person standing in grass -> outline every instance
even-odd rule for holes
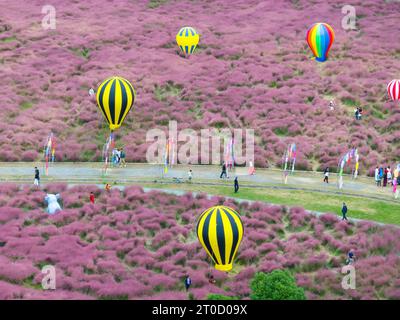
[[[346,214],[347,214],[348,210],[348,209],[345,203],[343,201],[342,212],[342,220],[344,220],[348,221]]]
[[[333,100],[330,100],[329,105],[330,110],[333,111],[334,111],[335,104]]]
[[[324,171],[324,178],[323,182],[326,182],[328,185],[329,181],[329,169],[327,166],[326,169]]]
[[[215,280],[213,275],[210,275],[209,278],[209,283],[212,284],[216,284],[216,280]]]
[[[192,281],[190,277],[188,276],[190,275],[187,275],[184,282],[185,284],[186,291],[188,291],[192,283]]]
[[[351,249],[348,254],[348,257],[346,261],[346,264],[349,265],[353,264],[355,262],[356,258],[353,250]]]
[[[36,166],[35,168],[34,183],[35,186],[39,187],[40,185],[40,173],[38,168]]]
[[[234,180],[234,192],[237,193],[239,189],[238,177],[236,176]]]
[[[354,111],[355,115],[355,119],[358,120],[359,120],[359,108],[357,107]]]
[[[90,195],[89,199],[91,204],[94,204],[95,201],[95,197],[93,192],[91,192]]]

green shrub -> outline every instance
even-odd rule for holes
[[[251,293],[250,297],[254,300],[306,300],[304,289],[300,287],[298,287],[293,276],[286,270],[275,270],[268,274],[261,272],[256,273],[250,283]]]

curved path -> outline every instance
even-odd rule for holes
[[[159,183],[174,183],[174,177],[186,182],[189,166],[179,165],[169,169],[168,173],[164,173],[163,167],[159,165],[141,164],[129,164],[124,168],[110,168],[104,176],[102,163],[55,163],[50,166],[48,176],[44,175],[43,163],[33,163],[16,162],[12,163],[0,163],[0,182],[33,183],[35,165],[41,170],[41,183],[62,182],[70,184],[101,184],[108,183],[116,185]],[[238,175],[241,187],[308,191],[312,193],[323,193],[339,195],[345,195],[391,202],[400,202],[394,199],[390,187],[377,189],[372,178],[360,176],[356,181],[348,176],[344,178],[344,188],[340,190],[336,186],[337,181],[335,173],[330,175],[331,183],[328,185],[322,182],[323,176],[321,172],[296,171],[294,175],[289,176],[288,184],[283,184],[282,174],[281,170],[267,169],[257,169],[255,175],[249,176],[246,168],[237,167],[231,174],[231,179],[219,179],[220,167],[212,165],[193,165],[189,167],[193,170],[193,184],[214,185],[231,185],[233,181],[233,175]]]

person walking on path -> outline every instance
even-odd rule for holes
[[[124,151],[122,147],[120,150],[120,166],[126,167],[126,163],[125,158],[126,156]]]
[[[380,182],[379,173],[379,169],[380,168],[376,167],[375,172],[375,177],[376,185],[379,186]]]
[[[237,193],[239,189],[238,177],[236,176],[234,180],[234,192]]]
[[[324,171],[324,178],[323,182],[326,182],[328,185],[329,181],[329,168],[327,167]]]
[[[94,204],[95,201],[95,197],[93,192],[91,192],[90,195],[89,199],[91,204]]]
[[[188,172],[188,181],[191,182],[193,177],[193,176],[191,168]]]
[[[250,175],[254,175],[255,173],[255,169],[253,165],[252,161],[250,161],[249,166],[248,174]]]
[[[186,291],[188,291],[192,283],[192,281],[190,277],[188,276],[190,275],[187,275],[184,282],[185,284]]]
[[[348,209],[345,203],[343,201],[342,212],[342,220],[344,220],[348,221],[348,220],[346,216],[346,215],[348,211]]]
[[[224,162],[222,166],[222,171],[220,177],[221,179],[224,175],[225,178],[227,178],[227,173],[226,169],[227,170],[225,162]]]
[[[35,186],[39,187],[40,185],[40,173],[38,168],[36,166],[35,168],[34,183]]]

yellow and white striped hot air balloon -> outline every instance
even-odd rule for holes
[[[109,78],[102,82],[97,91],[97,102],[98,106],[109,125],[111,131],[112,131],[120,127],[131,108],[135,100],[136,96],[135,90],[129,81],[121,77],[115,76]]]
[[[192,54],[194,51],[199,42],[199,35],[194,28],[190,27],[185,27],[181,28],[176,36],[176,41],[182,52],[188,55]]]
[[[204,211],[199,218],[197,225],[197,234],[199,241],[209,256],[211,257],[215,264],[215,269],[222,271],[230,271],[235,257],[242,239],[244,231],[240,216],[236,211],[231,208],[224,206],[214,206]]]

